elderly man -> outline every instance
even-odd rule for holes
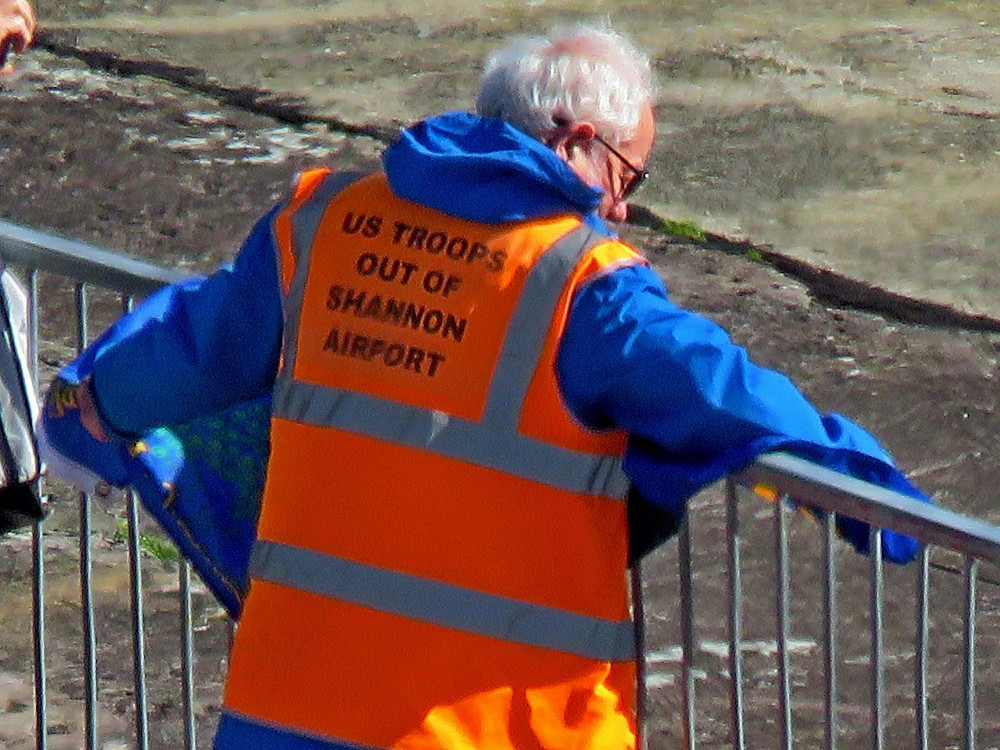
[[[626,575],[632,502],[643,503],[668,524],[681,518],[689,495],[768,450],[782,448],[921,498],[871,436],[840,416],[821,416],[783,375],[753,365],[716,325],[672,304],[645,260],[604,224],[625,219],[627,198],[644,180],[655,131],[650,63],[626,39],[606,29],[580,28],[550,37],[515,41],[489,62],[475,114],[447,113],[412,126],[384,155],[384,172],[365,176],[319,169],[302,174],[290,198],[262,218],[231,267],[167,290],[166,310],[97,352],[92,377],[80,391],[81,410],[93,434],[127,441],[156,425],[176,424],[274,390],[270,460],[251,572],[252,583],[234,645],[216,748],[580,748],[622,750],[636,746],[636,667]],[[917,549],[912,540],[883,531],[886,557],[905,562]],[[855,520],[839,519],[839,529],[863,552],[868,530]]]
[[[12,66],[7,59],[10,52],[22,53],[31,43],[36,25],[36,21],[33,9],[27,0],[0,0],[0,74],[10,73]]]

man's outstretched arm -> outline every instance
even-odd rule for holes
[[[557,362],[559,381],[568,406],[583,422],[595,427],[619,427],[630,433],[624,468],[643,499],[681,518],[688,498],[701,488],[750,464],[758,455],[779,449],[929,503],[927,496],[910,483],[876,439],[858,425],[838,414],[821,414],[784,374],[755,364],[720,326],[671,302],[658,276],[646,266],[627,267],[596,280],[576,294]],[[901,562],[915,554],[917,544],[892,532],[882,532],[886,558]],[[838,519],[838,529],[861,553],[868,550],[867,526],[851,519]]]

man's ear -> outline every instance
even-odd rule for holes
[[[589,145],[593,140],[596,130],[592,123],[585,121],[576,121],[576,122],[560,124],[545,138],[545,143],[557,153],[563,160],[568,160],[578,148],[583,149],[585,153],[589,151]]]
[[[565,137],[565,146],[568,152],[581,147],[585,152],[589,152],[589,148],[594,139],[596,133],[596,129],[593,124],[588,121],[577,121],[569,124]]]

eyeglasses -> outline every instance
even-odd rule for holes
[[[594,139],[604,146],[625,165],[626,165],[633,175],[627,180],[623,182],[622,190],[620,200],[624,201],[638,189],[649,177],[649,171],[644,169],[642,171],[633,164],[621,153],[597,133],[594,133]]]

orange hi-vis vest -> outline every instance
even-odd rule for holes
[[[251,573],[252,585],[235,641],[225,696],[226,715],[329,747],[455,750],[624,750],[636,744],[636,658],[627,579],[626,480],[621,468],[624,434],[587,430],[568,413],[556,385],[555,358],[574,292],[590,279],[621,265],[643,262],[634,250],[587,227],[577,215],[565,215],[498,225],[468,222],[393,196],[383,174],[362,177],[317,170],[302,174],[292,199],[273,221],[286,316],[282,360],[275,386],[269,467]]]

